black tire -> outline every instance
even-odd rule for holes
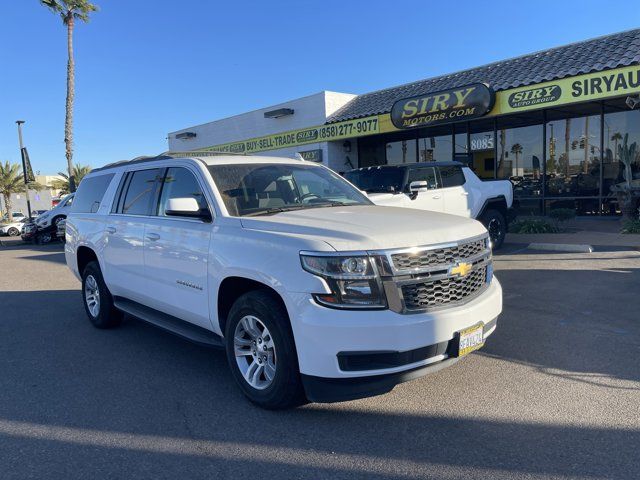
[[[123,313],[115,308],[113,304],[113,299],[104,281],[99,265],[97,261],[92,261],[87,264],[82,273],[82,295],[84,307],[88,317],[92,324],[97,328],[104,329],[113,328],[119,326],[123,318]],[[95,282],[98,293],[98,308],[93,310],[89,303],[87,293],[88,285],[92,283],[92,278]]]
[[[17,228],[13,227],[9,229],[8,228],[7,235],[10,236],[18,236],[20,235],[20,231]]]
[[[61,215],[59,216],[58,216],[53,219],[52,220],[51,225],[56,226],[57,226],[60,221],[66,219],[66,217],[62,215]]]
[[[300,376],[295,345],[287,312],[271,292],[263,290],[255,290],[247,293],[238,298],[230,310],[225,330],[226,351],[228,362],[235,380],[244,394],[251,402],[265,409],[284,409],[300,405],[306,402]],[[236,328],[242,319],[248,316],[256,317],[268,329],[275,348],[275,374],[269,385],[262,389],[255,388],[244,378],[235,356],[234,339]]]
[[[47,232],[43,233],[38,233],[35,238],[35,243],[41,245],[43,245],[49,243],[53,241],[53,234],[50,232]]]
[[[480,220],[487,229],[490,236],[493,248],[495,250],[499,249],[502,245],[506,236],[507,224],[505,217],[500,211],[492,209],[488,209],[481,215]]]

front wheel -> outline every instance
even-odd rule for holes
[[[305,400],[298,367],[297,354],[287,312],[279,301],[270,292],[258,290],[243,294],[232,306],[225,329],[225,337],[227,358],[234,377],[240,388],[250,401],[259,406],[269,409],[282,409],[302,404]]]
[[[9,229],[8,228],[7,234],[10,236],[16,236],[20,235],[20,231],[17,228],[13,227]]]
[[[481,215],[480,220],[488,231],[492,243],[493,249],[499,249],[503,244],[506,234],[507,225],[506,220],[503,214],[496,210],[491,209],[486,211]]]
[[[39,244],[45,244],[49,243],[53,240],[53,236],[52,233],[48,232],[43,232],[45,233],[41,233],[37,234],[36,239],[36,243]]]

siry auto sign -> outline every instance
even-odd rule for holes
[[[510,94],[508,98],[509,107],[516,108],[526,106],[537,105],[556,101],[561,97],[562,91],[560,85],[551,85],[539,88],[532,88],[514,93]]]
[[[393,105],[390,116],[393,124],[396,128],[403,129],[443,124],[469,120],[483,116],[491,110],[495,101],[494,91],[484,84],[478,83],[400,100]]]

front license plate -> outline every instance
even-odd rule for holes
[[[483,331],[484,327],[482,323],[474,325],[474,326],[458,332],[459,343],[458,350],[458,356],[460,357],[468,354],[482,347],[484,343]]]

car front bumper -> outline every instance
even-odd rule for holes
[[[485,338],[492,334],[496,326],[496,320],[502,309],[502,289],[496,277],[483,293],[466,304],[431,312],[408,314],[401,314],[388,310],[337,310],[319,306],[308,293],[291,294],[290,299],[296,303],[289,311],[299,312],[292,320],[292,326],[295,336],[300,370],[307,395],[313,401],[339,401],[379,394],[392,389],[394,385],[440,369],[457,361],[454,345],[457,332],[482,323]]]

